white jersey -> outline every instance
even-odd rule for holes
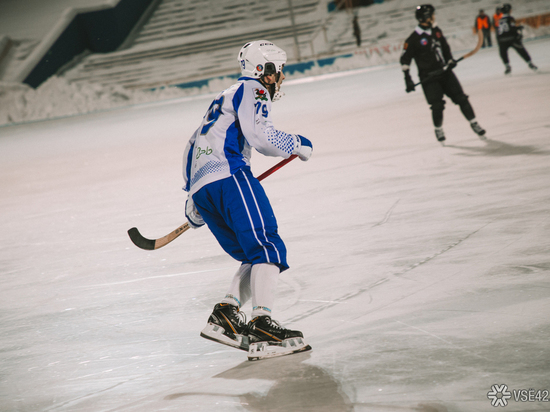
[[[185,184],[184,189],[192,195],[205,185],[230,176],[242,168],[250,166],[251,149],[254,148],[263,155],[288,158],[298,145],[298,137],[275,129],[271,117],[271,101],[268,90],[256,79],[241,77],[237,83],[220,93],[211,104],[200,126],[192,136],[184,152],[183,171]]]

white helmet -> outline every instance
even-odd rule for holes
[[[281,71],[287,59],[286,52],[272,43],[272,42],[264,40],[260,40],[247,43],[241,48],[237,59],[241,66],[241,72],[243,76],[259,78],[263,75],[268,75],[278,73]]]

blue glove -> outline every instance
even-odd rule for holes
[[[295,135],[297,139],[297,146],[292,154],[297,154],[301,161],[307,161],[311,157],[313,149],[311,141],[303,136],[299,135]]]
[[[205,223],[202,217],[196,208],[193,201],[191,197],[189,197],[186,203],[186,207],[185,214],[188,220],[189,226],[193,229],[197,229],[204,225]]]

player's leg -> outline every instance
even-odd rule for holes
[[[515,41],[511,44],[511,47],[521,56],[524,61],[529,62],[531,61],[531,58],[529,54],[521,42]]]
[[[513,43],[512,42],[512,46],[516,51],[528,65],[532,70],[536,71],[538,68],[533,64],[530,56],[528,52],[523,45],[521,41],[517,41]]]
[[[434,80],[423,83],[422,84],[423,91],[432,113],[432,119],[437,140],[442,143],[446,140],[442,126],[443,122],[443,113],[445,105],[443,89],[439,80]]]
[[[498,43],[499,49],[499,54],[505,66],[505,74],[510,74],[511,72],[511,67],[509,61],[508,53],[508,49],[510,46],[510,42],[500,42]]]
[[[251,360],[255,360],[280,356],[306,351],[312,349],[304,340],[302,332],[285,328],[271,316],[276,291],[279,269],[276,265],[267,263],[260,263],[252,266],[252,303],[253,307],[252,318],[248,325],[249,352],[247,357]]]
[[[251,264],[246,261],[246,256],[239,244],[234,232],[225,221],[222,195],[224,183],[223,180],[208,185],[199,190],[193,197],[196,206],[209,228],[225,251],[235,259],[243,262],[235,274],[226,295],[219,303],[215,305],[205,327],[201,332],[202,337],[230,346],[244,350],[248,350],[248,339],[245,335],[247,329],[246,316],[239,309],[250,297]]]
[[[248,325],[249,351],[249,359],[253,360],[285,355],[312,349],[305,343],[302,332],[287,329],[283,327],[276,321],[272,319],[272,313],[275,300],[278,277],[280,272],[288,268],[286,261],[286,247],[277,232],[277,223],[271,205],[263,188],[257,179],[253,177],[249,170],[241,170],[233,175],[236,189],[233,193],[237,193],[241,200],[233,202],[235,206],[231,214],[235,224],[234,229],[248,260],[252,263],[251,276],[252,318]]]
[[[459,81],[455,74],[452,72],[447,72],[444,78],[444,89],[445,93],[453,102],[459,106],[461,111],[464,116],[470,123],[472,130],[479,136],[483,136],[486,132],[479,124],[476,119],[474,111],[467,95],[465,94]]]
[[[250,295],[250,283],[251,265],[246,263],[241,265],[235,274],[227,294],[221,302],[215,305],[206,325],[201,332],[200,335],[205,338],[224,344],[244,350],[248,350],[248,340],[246,337],[247,326],[246,317],[240,309],[241,304],[245,302]]]
[[[273,210],[265,192],[259,181],[253,176],[249,169],[241,169],[232,176],[233,182],[232,188],[227,195],[231,195],[234,199],[230,204],[230,213],[228,213],[228,223],[236,235],[238,241],[245,254],[247,261],[253,265],[261,263],[271,263],[275,265],[282,271],[288,269],[286,247],[279,235],[277,222]]]
[[[243,263],[235,274],[225,297],[221,302],[231,304],[240,308],[251,298],[251,273],[252,265],[249,263]]]

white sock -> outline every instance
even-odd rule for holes
[[[248,264],[242,264],[236,272],[226,295],[221,302],[231,304],[240,308],[243,305],[250,299],[251,293],[251,273],[252,265]]]
[[[252,319],[256,317],[265,315],[270,316],[272,312],[280,270],[277,265],[266,263],[252,265],[251,277],[252,299]]]

